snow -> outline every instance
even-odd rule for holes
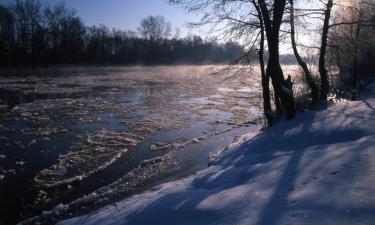
[[[128,224],[146,225],[151,224],[175,225],[182,224],[213,224],[217,225],[226,224],[262,225],[271,224],[374,224],[375,216],[375,98],[369,97],[358,101],[350,102],[344,101],[332,106],[321,105],[318,110],[298,114],[296,119],[281,122],[277,125],[264,131],[245,135],[236,143],[221,151],[221,156],[213,160],[210,167],[184,179],[160,185],[144,193],[132,196],[116,203],[99,209],[89,214],[62,221],[58,225],[93,224],[109,225]]]

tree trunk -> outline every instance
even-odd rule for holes
[[[258,53],[259,62],[260,66],[261,74],[261,79],[263,95],[263,106],[264,114],[266,117],[268,125],[272,126],[274,122],[273,114],[272,111],[270,94],[269,81],[269,76],[266,75],[264,59],[264,43],[265,39],[264,28],[264,24],[260,9],[258,5],[256,4],[255,0],[252,0],[253,4],[256,9],[258,14],[258,18],[260,25],[260,45]]]
[[[322,38],[320,51],[319,62],[319,70],[321,82],[320,97],[321,100],[327,100],[328,93],[329,89],[329,85],[326,67],[325,62],[326,51],[328,35],[329,27],[329,21],[331,16],[331,12],[333,5],[333,0],[328,0],[325,11],[324,12],[324,21],[322,33]]]
[[[361,23],[360,21],[357,25],[355,32],[354,49],[353,65],[352,76],[352,96],[351,100],[354,101],[357,99],[357,89],[358,71],[358,60],[359,42],[359,37],[361,30]],[[362,15],[358,16],[361,17],[361,16]]]
[[[281,23],[285,8],[286,0],[280,0],[274,1],[273,10],[273,17],[271,21],[269,10],[264,0],[258,0],[263,18],[268,43],[269,57],[266,73],[267,76],[271,77],[273,86],[275,93],[275,98],[279,97],[282,108],[285,112],[288,119],[293,118],[296,112],[294,102],[294,98],[291,81],[289,82],[286,80],[284,78],[279,59],[279,35]]]
[[[314,80],[313,77],[308,68],[307,65],[300,55],[297,48],[295,36],[295,24],[294,17],[295,19],[294,12],[294,0],[290,0],[291,10],[290,8],[290,13],[291,33],[291,40],[293,51],[298,63],[302,69],[304,73],[305,78],[308,85],[311,90],[311,94],[312,102],[315,103],[319,100],[319,90],[318,86]]]
[[[276,111],[278,115],[282,115],[283,113],[283,109],[281,108],[283,108],[281,104],[280,96],[274,89],[274,102],[276,107]],[[272,86],[274,85],[273,83]]]

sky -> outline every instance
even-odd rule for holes
[[[188,15],[183,9],[178,6],[168,4],[167,0],[40,0],[43,2],[53,5],[60,2],[64,2],[67,7],[75,9],[77,13],[86,25],[94,25],[103,24],[110,27],[125,29],[136,30],[139,25],[141,19],[150,15],[163,15],[167,21],[171,22],[173,27],[179,27],[183,33],[189,32],[187,27],[186,29],[186,22],[192,22],[198,19],[192,15]],[[0,3],[5,4],[14,3],[16,0],[0,0]]]

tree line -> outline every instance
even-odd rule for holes
[[[161,16],[150,16],[142,20],[137,31],[115,29],[111,29],[103,25],[91,26],[85,26],[80,17],[76,15],[74,10],[68,8],[62,3],[51,6],[43,3],[38,0],[17,0],[14,4],[6,6],[0,4],[0,65],[25,65],[90,63],[99,64],[103,63],[116,64],[162,64],[185,63],[199,64],[204,63],[223,63],[232,62],[241,57],[244,51],[242,47],[236,42],[220,42],[214,39],[205,39],[196,35],[189,35],[181,38],[178,32],[172,36],[172,26]]]
[[[246,1],[240,0],[230,0],[226,1],[218,0],[168,0],[172,4],[176,4],[181,6],[191,13],[202,13],[201,21],[197,25],[211,25],[214,29],[218,28],[225,36],[244,40],[247,46],[245,55],[249,62],[257,60],[261,69],[264,113],[269,124],[273,124],[274,120],[284,114],[289,118],[293,118],[297,111],[293,83],[291,76],[285,76],[280,62],[280,43],[286,43],[290,44],[304,79],[310,91],[310,100],[312,104],[327,100],[330,94],[337,86],[337,80],[341,80],[344,84],[349,81],[351,83],[352,99],[355,100],[362,80],[367,75],[374,74],[375,30],[375,0],[346,1],[326,0],[253,0]],[[318,36],[318,40],[309,46],[302,43],[297,39],[301,32],[308,34],[308,39]],[[308,59],[311,55],[302,53],[313,52],[312,56],[313,60]]]

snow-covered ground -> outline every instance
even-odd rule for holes
[[[58,225],[86,224],[114,225],[123,224],[140,225],[217,224],[271,225],[280,224],[375,224],[375,97],[371,96],[354,102],[341,102],[329,107],[321,106],[319,110],[301,113],[293,121],[284,121],[266,131],[248,135],[225,151],[222,156],[214,160],[211,166],[185,179],[160,185],[142,194],[136,195],[86,215],[59,222]]]

